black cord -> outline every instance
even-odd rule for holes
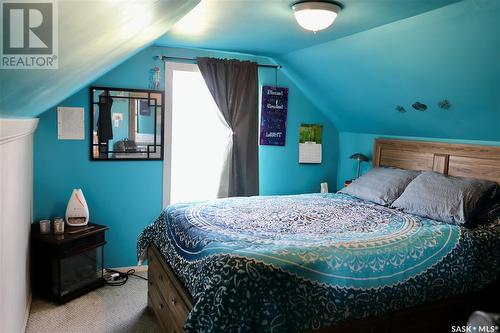
[[[119,274],[116,278],[115,278],[111,280],[110,276],[111,274],[107,278],[105,277],[106,284],[113,286],[121,286],[125,284],[128,280],[130,276],[133,276],[147,281],[148,279],[135,273],[135,269],[129,269],[126,273],[122,272],[111,269],[106,269],[106,272]]]

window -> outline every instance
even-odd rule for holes
[[[166,146],[164,160],[164,188],[163,203],[164,207],[172,203],[214,199],[220,195],[220,186],[223,167],[226,157],[226,151],[231,143],[232,132],[222,116],[196,64],[190,64],[166,62],[166,123],[165,138]]]

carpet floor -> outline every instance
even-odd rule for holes
[[[57,305],[38,298],[33,298],[26,333],[53,333],[62,332],[66,333],[109,332],[131,332],[146,333],[161,332],[154,315],[147,310],[147,281],[131,276],[126,284],[122,286],[105,286],[62,305]],[[146,276],[144,271],[139,275]]]

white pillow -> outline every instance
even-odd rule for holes
[[[399,169],[399,168],[378,167],[373,169],[372,169],[364,175],[355,180],[350,184],[338,192],[353,196],[385,206],[392,204],[403,192],[408,184],[421,173],[419,171]]]

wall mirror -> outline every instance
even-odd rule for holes
[[[90,155],[91,160],[163,160],[164,95],[163,91],[100,87],[90,87],[90,116],[91,132]]]

